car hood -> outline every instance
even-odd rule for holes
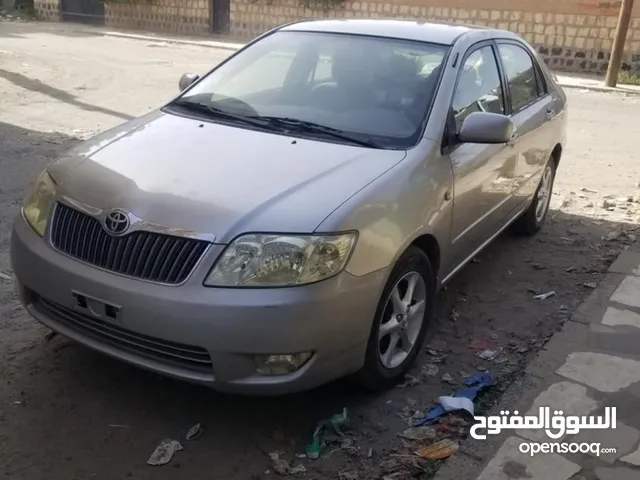
[[[226,243],[242,232],[313,232],[322,221],[346,200],[402,160],[407,153],[403,151],[379,150],[296,138],[200,121],[157,111],[105,132],[78,146],[50,167],[49,172],[57,183],[59,196],[98,209],[124,208],[145,221],[171,228],[212,235],[217,243]]]

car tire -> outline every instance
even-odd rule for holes
[[[414,362],[422,346],[431,316],[435,295],[435,279],[429,258],[421,249],[412,246],[401,256],[391,273],[379,301],[367,346],[364,365],[355,377],[356,383],[369,390],[379,391],[393,387],[401,381]],[[388,354],[393,341],[398,354]],[[409,300],[409,286],[413,284],[413,294]],[[403,351],[410,345],[409,352]]]
[[[531,236],[538,232],[546,220],[553,189],[556,171],[556,161],[552,156],[547,163],[543,172],[542,177],[534,195],[533,199],[527,210],[512,224],[511,229],[516,235]]]

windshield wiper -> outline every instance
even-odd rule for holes
[[[270,123],[265,121],[261,121],[258,117],[254,117],[237,114],[204,103],[187,101],[185,100],[179,100],[173,103],[172,105],[200,112],[205,114],[214,118],[221,118],[244,123],[262,128],[270,128]]]
[[[265,121],[272,125],[281,127],[291,131],[313,133],[321,134],[362,146],[373,148],[381,148],[377,143],[371,140],[352,135],[339,129],[319,124],[313,122],[305,121],[293,118],[272,116],[259,116],[250,118]]]

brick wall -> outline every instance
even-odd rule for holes
[[[231,0],[231,35],[241,37],[252,38],[277,25],[305,18],[374,18],[395,17],[474,24],[512,30],[518,33],[535,46],[552,68],[569,71],[600,72],[606,70],[618,15],[619,1],[604,2],[599,0],[388,0],[348,1],[328,11],[302,6],[299,0]],[[153,30],[176,33],[210,33],[209,0],[135,0],[131,3],[120,0],[106,5],[106,24],[113,26]],[[640,72],[640,1],[636,1],[625,49],[622,68]],[[34,5],[42,19],[59,20],[59,0],[34,0]]]
[[[599,72],[606,70],[618,15],[619,3],[601,2],[594,0],[394,0],[348,1],[337,8],[327,11],[302,6],[298,0],[231,0],[231,33],[238,36],[253,37],[277,25],[305,18],[368,18],[397,17],[474,24],[510,30],[518,33],[535,46],[552,68],[570,71]],[[622,68],[640,71],[640,2],[636,2],[634,14],[626,44]]]
[[[106,22],[109,26],[188,34],[193,33],[209,33],[209,0],[150,0],[152,1],[128,3],[122,1],[106,4]]]
[[[39,16],[42,20],[53,21],[57,21],[60,19],[59,0],[34,0],[34,8]]]

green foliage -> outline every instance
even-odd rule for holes
[[[617,82],[620,84],[635,85],[640,85],[640,74],[626,71],[619,71]]]

